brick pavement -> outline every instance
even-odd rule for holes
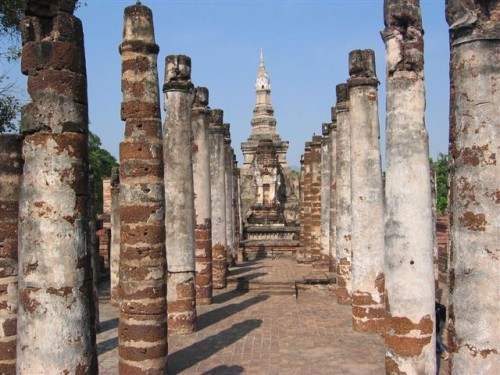
[[[383,341],[380,335],[357,333],[351,329],[351,307],[337,304],[334,296],[324,289],[299,291],[297,298],[293,295],[273,295],[261,294],[257,291],[244,292],[228,288],[215,292],[212,305],[198,307],[198,331],[190,335],[169,337],[168,374],[225,374],[288,375],[357,374],[384,374],[384,352]],[[286,282],[302,278],[313,271],[311,266],[298,265],[292,260],[279,259],[248,262],[231,270],[231,278],[254,274],[254,280]],[[101,331],[97,336],[100,374],[109,375],[117,374],[117,342],[118,309],[112,306],[106,298],[100,303]]]

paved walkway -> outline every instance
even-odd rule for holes
[[[379,335],[356,333],[351,329],[351,308],[337,304],[335,298],[328,289],[300,290],[297,295],[268,295],[255,289],[247,293],[229,288],[215,292],[212,305],[198,307],[198,332],[188,335],[170,337],[168,367],[170,375],[177,374],[228,374],[284,375],[381,374],[385,373],[383,340]],[[268,259],[245,263],[231,270],[230,278],[246,276],[261,282],[287,282],[299,280],[312,273],[318,273],[309,265],[298,265],[293,260],[279,259]],[[98,344],[100,374],[108,375],[117,374],[117,344],[118,309],[105,300],[100,303],[101,331],[97,338]]]

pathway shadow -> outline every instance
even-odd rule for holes
[[[118,337],[114,337],[107,340],[101,342],[97,344],[97,354],[100,355],[107,352],[117,348],[118,344]]]
[[[197,329],[201,330],[209,326],[225,319],[253,305],[265,301],[270,297],[267,295],[258,295],[241,302],[237,304],[232,304],[226,305],[199,315],[197,319]]]
[[[109,330],[114,329],[118,327],[119,320],[118,318],[115,318],[100,322],[100,326],[99,333],[101,333]]]
[[[262,325],[262,320],[254,319],[251,319],[235,324],[231,327],[216,334],[200,341],[190,346],[173,353],[168,356],[168,374],[177,374],[191,367],[201,361],[206,359],[237,341]],[[215,374],[228,374],[222,372],[212,373]],[[240,374],[240,372],[235,372],[235,374]],[[221,369],[223,366],[219,366]]]
[[[236,289],[235,289],[216,295],[212,296],[212,304],[221,304],[230,300],[234,298],[245,294],[247,291]]]
[[[265,267],[261,265],[257,265],[259,266],[246,266],[231,268],[228,274],[228,277],[231,277],[243,273],[256,270]]]
[[[244,372],[244,368],[240,366],[236,365],[229,366],[225,365],[221,365],[202,373],[201,375],[238,375],[243,373]]]

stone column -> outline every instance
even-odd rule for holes
[[[82,23],[73,14],[76,1],[25,1],[25,18],[21,22],[23,44],[21,69],[28,77],[28,92],[32,101],[22,108],[21,132],[24,136],[22,148],[24,163],[24,170],[19,199],[19,298],[17,330],[17,374],[52,373],[98,373],[97,365],[90,257],[86,245],[86,235],[88,228],[88,158],[87,154],[88,120],[85,59]]]
[[[234,244],[234,221],[233,198],[233,155],[234,153],[231,145],[230,124],[224,123],[224,142],[225,164],[224,172],[225,180],[225,185],[226,193],[225,191],[226,207],[226,241],[227,245],[226,249],[227,263],[228,267],[234,265],[234,257],[235,253]]]
[[[375,58],[373,50],[354,50],[349,55],[349,67],[350,79],[348,80],[351,136],[351,170],[352,224],[352,294],[353,328],[358,331],[380,332],[384,331],[384,220],[381,163],[380,155],[377,86],[378,82],[375,70]]]
[[[449,286],[450,290],[449,305],[449,348],[451,352],[451,373],[456,374],[500,374],[499,295],[499,238],[500,218],[499,211],[500,195],[499,191],[500,171],[499,165],[500,93],[499,87],[500,67],[500,3],[496,1],[470,1],[448,0],[446,10],[447,20],[450,26],[451,62],[450,67],[451,89],[450,114],[450,223]]]
[[[337,302],[340,304],[352,304],[352,262],[351,240],[352,236],[351,225],[352,216],[351,197],[351,158],[350,149],[351,145],[350,132],[349,107],[349,90],[347,84],[343,83],[336,86],[336,96],[337,98],[335,110],[337,121],[336,158],[336,186],[337,196],[336,203],[337,207],[335,220],[336,232],[335,240],[336,244],[337,284]]]
[[[301,157],[301,166],[300,189],[301,196],[300,199],[300,239],[301,257],[310,257],[310,254],[311,214],[310,187],[311,183],[311,166],[310,162],[311,152],[311,142],[306,142],[304,153]]]
[[[88,170],[89,175],[88,182],[88,186],[89,198],[87,207],[88,211],[88,224],[86,240],[87,251],[90,255],[91,260],[92,278],[92,289],[94,312],[94,323],[96,332],[100,332],[99,311],[98,284],[99,282],[99,262],[100,258],[99,253],[99,239],[97,235],[97,217],[95,205],[96,186],[93,166],[89,165]]]
[[[224,168],[225,164],[224,143],[223,110],[218,109],[213,109],[209,129],[210,165],[211,195],[212,231],[213,285],[214,289],[222,289],[226,287],[227,283],[227,262],[225,250],[226,248],[226,214],[225,183]]]
[[[329,123],[323,123],[322,126],[321,151],[321,190],[320,194],[321,204],[321,222],[320,226],[321,234],[320,240],[321,246],[321,255],[330,260],[330,204],[331,180],[331,134],[330,136],[331,129]]]
[[[336,272],[337,255],[336,246],[336,227],[337,205],[337,163],[336,159],[337,147],[337,120],[335,111],[335,107],[331,107],[331,111],[330,138],[330,169],[329,208],[330,212],[329,221],[329,242],[330,246],[329,255],[330,259],[329,272]]]
[[[233,204],[234,210],[233,208],[234,217],[233,215],[234,225],[234,241],[235,251],[238,252],[241,239],[242,238],[241,233],[242,227],[240,211],[240,201],[240,173],[237,161],[236,156],[233,151]]]
[[[110,265],[110,278],[111,300],[111,304],[118,305],[120,300],[119,273],[121,239],[120,234],[120,204],[119,195],[120,189],[119,168],[113,167],[111,173],[111,213],[110,217],[111,225]]]
[[[197,87],[195,93],[195,97],[192,108],[192,127],[193,135],[192,154],[193,170],[194,192],[194,204],[196,225],[195,230],[195,240],[196,252],[195,256],[196,276],[196,303],[200,305],[207,305],[211,303],[213,286],[212,283],[212,245],[211,204],[210,161],[208,137],[210,118],[210,110],[208,107],[209,90],[204,87]]]
[[[0,217],[0,354],[0,374],[16,374],[16,333],[18,300],[18,222],[19,200],[19,190],[23,168],[21,150],[22,140],[21,136],[12,134],[0,134],[0,209],[2,213]]]
[[[122,58],[122,83],[123,101],[121,107],[121,119],[126,121],[124,141],[120,145],[119,193],[120,209],[120,228],[121,244],[119,266],[120,315],[119,320],[119,374],[162,374],[166,372],[167,358],[167,349],[165,235],[164,218],[165,214],[161,126],[157,58],[159,48],[155,41],[152,11],[139,3],[125,8],[123,40],[120,46]]]
[[[166,244],[168,275],[167,286],[168,327],[169,333],[187,334],[196,330],[195,250],[194,189],[193,183],[191,127],[191,107],[194,96],[194,89],[191,80],[191,60],[188,56],[180,55],[171,55],[166,58],[164,93],[166,116],[164,127],[165,198],[166,212]]]
[[[436,343],[433,334],[435,323],[435,298],[433,260],[433,224],[428,137],[424,119],[425,105],[423,46],[423,34],[419,0],[384,0],[384,16],[385,28],[382,34],[386,48],[386,159],[387,165],[385,177],[385,289],[387,306],[386,329],[384,336],[386,348],[385,365],[387,373],[436,374]]]
[[[311,248],[310,256],[315,259],[321,259],[321,194],[321,146],[321,136],[313,135],[311,143],[311,154],[310,158],[311,166],[310,204],[311,209],[310,226],[310,244]]]

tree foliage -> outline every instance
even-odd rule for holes
[[[431,165],[434,170],[435,174],[436,185],[437,205],[437,209],[442,213],[444,213],[448,206],[449,177],[448,162],[448,156],[440,153],[436,161],[431,160]]]
[[[103,188],[102,179],[111,176],[111,171],[113,167],[117,167],[118,165],[116,158],[107,151],[101,147],[101,140],[97,135],[89,131],[88,145],[89,163],[92,169],[92,178],[91,182],[94,193],[94,199],[95,209],[97,213],[102,213],[103,207]]]

